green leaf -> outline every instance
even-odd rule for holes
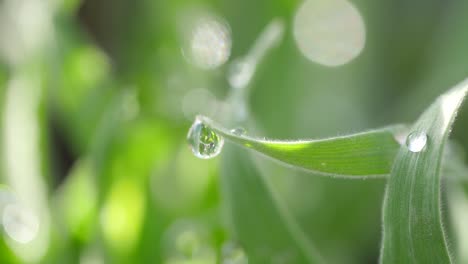
[[[270,179],[257,169],[250,155],[246,155],[242,149],[227,145],[224,151],[221,182],[223,196],[225,200],[230,226],[234,236],[245,249],[249,259],[249,263],[323,263],[319,254],[300,228],[271,186]]]
[[[447,194],[449,203],[450,203],[448,212],[451,214],[449,216],[451,221],[452,227],[449,231],[457,231],[453,233],[454,242],[453,247],[455,249],[457,254],[455,255],[456,263],[468,263],[468,226],[466,225],[466,221],[468,218],[468,186],[466,182],[462,184],[458,183],[456,184],[449,184],[447,187]]]
[[[381,263],[452,263],[452,258],[448,248],[441,213],[441,193],[440,189],[441,169],[441,162],[445,145],[458,109],[466,94],[468,87],[468,79],[438,98],[435,103],[426,110],[412,128],[415,133],[425,133],[427,137],[427,145],[419,152],[411,152],[408,147],[402,147],[396,157],[388,183],[384,202],[383,217],[383,242],[381,250]]]
[[[324,175],[356,178],[361,177],[384,176],[389,174],[394,158],[400,146],[396,140],[396,136],[403,131],[403,126],[395,126],[339,137],[316,140],[284,141],[259,139],[242,135],[237,135],[207,118],[198,116],[200,120],[225,138],[233,142],[293,167],[298,168],[318,174]]]

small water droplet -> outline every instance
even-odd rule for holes
[[[224,138],[216,133],[216,132],[204,124],[201,120],[197,118],[194,122],[189,131],[187,137],[188,142],[194,155],[199,158],[205,159],[209,159],[214,157],[218,155],[221,151],[224,144]]]
[[[422,151],[425,147],[427,143],[427,134],[424,132],[413,132],[409,134],[406,141],[406,144],[408,148],[411,152],[418,152]]]
[[[236,243],[232,242],[226,242],[222,247],[222,264],[248,264],[248,258],[246,254],[242,248]]]
[[[237,128],[235,128],[230,131],[233,135],[234,134],[238,136],[241,136],[245,134],[246,132],[247,131],[243,128],[239,127]]]

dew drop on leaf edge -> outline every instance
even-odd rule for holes
[[[413,132],[408,135],[406,142],[406,144],[408,148],[408,150],[415,153],[420,152],[424,149],[427,144],[427,134],[424,132]]]
[[[209,127],[205,125],[202,121],[197,118],[194,122],[189,130],[187,137],[188,142],[192,152],[196,157],[203,159],[208,159],[216,157],[221,151],[224,144],[224,138],[216,133],[216,132]]]

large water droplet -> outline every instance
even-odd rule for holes
[[[207,159],[212,158],[218,155],[221,151],[224,144],[224,138],[207,126],[203,122],[197,118],[194,122],[189,131],[187,137],[188,142],[194,155],[198,157],[203,159]]]
[[[235,135],[240,136],[244,135],[246,132],[246,130],[244,128],[240,127],[236,128],[235,128],[230,131],[231,133]]]
[[[228,242],[223,245],[222,250],[222,264],[248,264],[248,258],[246,254],[242,248],[236,243],[232,242]]]
[[[409,134],[406,141],[406,144],[408,148],[411,152],[418,152],[422,151],[425,147],[427,143],[427,134],[424,132],[413,132]]]

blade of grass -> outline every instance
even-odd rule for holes
[[[468,79],[463,82],[438,98],[435,103],[428,108],[410,130],[419,133],[424,133],[428,136],[426,146],[419,152],[412,152],[406,147],[402,147],[396,157],[387,186],[383,210],[383,242],[381,250],[381,263],[452,263],[452,258],[448,248],[441,213],[441,193],[440,189],[441,167],[441,162],[445,145],[458,109],[462,102],[468,89]]]
[[[468,218],[468,188],[467,184],[458,184],[449,184],[448,189],[448,196],[450,204],[450,208],[449,208],[451,224],[453,225],[453,230],[457,231],[454,235],[455,240],[453,245],[456,250],[456,263],[468,263],[468,225],[465,223]]]
[[[319,174],[324,175],[355,178],[384,176],[389,174],[393,160],[400,146],[396,140],[396,136],[403,131],[403,126],[395,126],[339,137],[316,140],[283,141],[259,139],[242,135],[237,135],[209,119],[205,117],[199,116],[198,118],[206,125],[210,127],[225,138],[230,141],[293,167]]]
[[[297,223],[273,189],[269,180],[262,172],[258,170],[251,157],[238,148],[231,146],[226,146],[224,151],[221,182],[222,192],[228,212],[230,228],[233,232],[235,237],[244,248],[249,258],[249,263],[286,263],[324,263],[320,255],[303,232]]]

